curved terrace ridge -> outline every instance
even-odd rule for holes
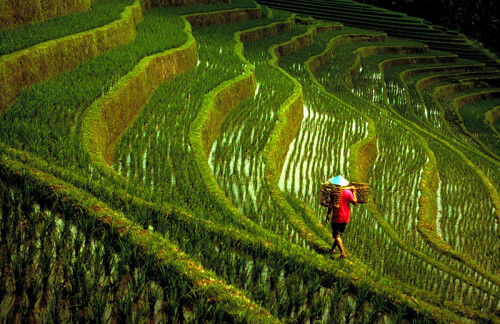
[[[23,88],[44,81],[72,68],[87,60],[91,59],[131,41],[136,36],[136,26],[142,19],[142,10],[140,2],[136,0],[133,5],[126,7],[119,20],[110,23],[102,27],[42,43],[20,51],[0,57],[0,82],[2,86],[0,90],[0,113],[6,110],[15,100]]]

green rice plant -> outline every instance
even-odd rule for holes
[[[316,298],[312,304],[310,310],[310,320],[314,322],[321,321],[322,318],[325,301],[323,298]]]
[[[106,294],[104,290],[98,290],[95,296],[94,297],[94,303],[92,309],[92,315],[95,320],[99,322],[106,322],[105,317],[106,310],[108,303]]]
[[[2,134],[8,135],[2,139],[17,146],[24,142],[18,135],[25,138],[25,149],[29,147],[43,156],[48,157],[49,152],[47,148],[54,144],[57,149],[52,152],[60,163],[69,165],[74,163],[77,158],[87,156],[80,152],[81,148],[74,147],[71,141],[66,141],[72,133],[71,128],[75,119],[79,122],[84,109],[79,109],[87,106],[114,85],[119,77],[131,69],[142,57],[162,50],[182,44],[185,38],[182,32],[180,19],[176,19],[164,10],[158,9],[149,12],[142,23],[138,25],[138,33],[136,39],[131,43],[116,50],[107,53],[53,79],[25,90],[14,104],[2,117],[2,130]],[[23,111],[24,119],[12,123],[7,120],[17,114],[19,108]],[[29,135],[29,129],[38,129],[39,136],[35,138]],[[178,30],[178,33],[165,33],[169,30]],[[168,16],[173,18],[165,20],[169,23],[161,23]],[[81,166],[85,166],[88,161],[83,160]],[[50,133],[45,127],[52,127]],[[164,38],[164,42],[160,42],[160,38]]]
[[[66,227],[59,229],[58,227],[58,234],[55,238],[55,257],[58,258],[61,254],[66,243],[67,236],[69,232],[69,222],[65,222],[65,224],[68,224],[68,227]]]
[[[71,251],[67,250],[62,254],[53,260],[60,260],[60,265],[56,268],[54,265],[53,269],[53,273],[51,272],[49,276],[49,280],[52,278],[56,278],[61,281],[64,288],[65,293],[67,293],[70,287],[69,282],[70,284],[73,272],[72,266],[74,262]]]
[[[4,244],[3,243],[7,241],[7,235],[10,231],[11,226],[10,225],[14,217],[11,215],[12,211],[11,204],[12,206],[12,201],[7,193],[5,189],[2,184],[0,195],[2,202],[1,216],[0,231],[0,243]]]
[[[77,234],[75,238],[73,248],[75,253],[75,257],[78,258],[82,249],[82,246],[84,242],[84,239],[83,235],[79,235]]]
[[[146,291],[146,304],[147,304],[149,308],[148,312],[150,318],[156,318],[156,308],[157,303],[161,302],[161,289],[157,284],[153,283],[151,283]]]
[[[39,299],[39,296],[42,290],[42,284],[37,276],[34,278],[32,277],[26,286],[26,294],[28,301],[28,303],[26,313],[27,314],[23,314],[22,318],[28,320],[32,316],[35,305]]]
[[[370,288],[367,284],[363,283],[361,283],[357,288],[355,296],[356,296],[356,302],[355,313],[359,313],[359,312],[363,306],[363,305],[370,297]]]
[[[50,240],[50,234],[53,232],[55,224],[55,218],[51,216],[53,215],[50,213],[45,212],[42,217],[43,217],[43,224],[39,234],[40,238],[40,245],[43,249]]]
[[[49,284],[49,280],[52,270],[53,266],[52,251],[45,247],[41,255],[40,260],[40,269],[42,285],[42,290],[46,295],[47,293]]]
[[[132,323],[137,319],[133,311],[134,306],[133,302],[133,298],[130,293],[131,292],[128,292],[124,295],[119,297],[118,299],[116,315],[117,320],[122,323]]]
[[[2,259],[0,261],[0,300],[3,300],[7,293],[6,280],[7,282],[6,270],[7,266],[10,262],[11,255],[10,253],[11,249],[7,247],[2,255]]]
[[[336,282],[332,288],[332,293],[330,299],[330,306],[329,308],[330,312],[330,316],[334,316],[332,312],[335,312],[339,307],[340,309],[340,302],[344,295],[344,293],[348,291],[349,286],[349,282],[341,279]]]
[[[353,303],[346,302],[345,309],[345,321],[346,323],[350,323],[352,319],[355,312],[355,305],[351,304]]]
[[[279,318],[285,318],[289,317],[292,309],[295,303],[294,295],[288,295],[286,290],[286,286],[283,284],[279,284],[278,286],[273,288],[271,284],[271,289],[274,289],[275,294],[274,298],[276,301],[276,312]]]
[[[19,252],[11,255],[11,265],[12,273],[14,277],[14,293],[19,296],[23,293],[24,289],[25,281],[25,277],[27,272],[27,268],[29,264],[29,257]]]
[[[71,287],[68,292],[70,304],[69,305],[69,311],[71,315],[72,320],[76,321],[86,304],[87,294],[86,290],[87,286],[86,266],[82,263],[80,258],[77,258],[74,263],[72,261],[71,265],[73,268],[73,272],[74,280],[71,281]]]
[[[367,314],[365,314],[364,318],[366,318],[366,322],[371,323],[375,321],[376,319],[380,317],[380,314],[386,310],[386,299],[381,295],[374,295],[370,300],[371,304],[371,308]]]
[[[102,282],[101,278],[104,276],[104,270],[102,266],[104,261],[104,254],[106,254],[106,252],[104,248],[104,246],[100,245],[95,247],[94,251],[93,260],[94,264],[93,265],[93,276],[98,283],[101,284]]]
[[[426,324],[430,323],[429,317],[423,316],[425,317],[417,317],[412,319],[412,324]]]
[[[104,269],[104,273],[105,277],[110,277],[111,275],[111,270],[114,268],[115,264],[115,259],[114,259],[112,254],[108,253],[104,253],[103,256],[103,261],[102,261]],[[103,245],[107,247],[108,247],[112,246],[113,238],[110,234],[104,234],[102,238]]]
[[[407,315],[408,311],[408,306],[403,302],[402,302],[397,305],[396,312],[391,312],[391,315],[393,323],[397,324],[398,323],[402,323],[403,320],[406,315]]]
[[[165,311],[166,315],[174,321],[178,322],[183,320],[183,316],[182,309],[183,305],[190,303],[189,293],[192,289],[188,283],[181,283],[179,278],[174,275],[164,266],[160,264],[159,269],[162,275],[160,278],[160,281],[164,287],[171,287],[174,289],[164,289],[164,295],[163,300],[167,303]]]
[[[52,297],[48,307],[48,312],[47,310],[46,316],[42,321],[42,322],[51,323],[63,323],[60,305],[61,299],[61,294],[55,293],[50,295],[52,296]],[[53,289],[53,293],[59,291],[62,286],[61,284],[57,284],[57,286]]]

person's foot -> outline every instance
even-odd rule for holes
[[[340,257],[341,259],[346,258],[347,258],[347,255],[344,253],[342,253]]]

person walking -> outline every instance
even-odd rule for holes
[[[356,189],[354,185],[350,187],[347,187],[342,190],[341,194],[339,207],[328,207],[326,222],[330,221],[332,229],[332,233],[334,240],[330,253],[334,255],[336,246],[338,246],[341,254],[341,258],[346,258],[347,256],[343,248],[342,235],[350,218],[350,204],[357,205]],[[339,185],[346,186],[349,182],[340,175],[330,180],[333,183]]]

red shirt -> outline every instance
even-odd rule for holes
[[[354,196],[351,190],[344,189],[341,194],[341,196],[339,208],[334,208],[333,214],[332,217],[332,223],[348,223],[350,219],[350,203],[354,203]]]

